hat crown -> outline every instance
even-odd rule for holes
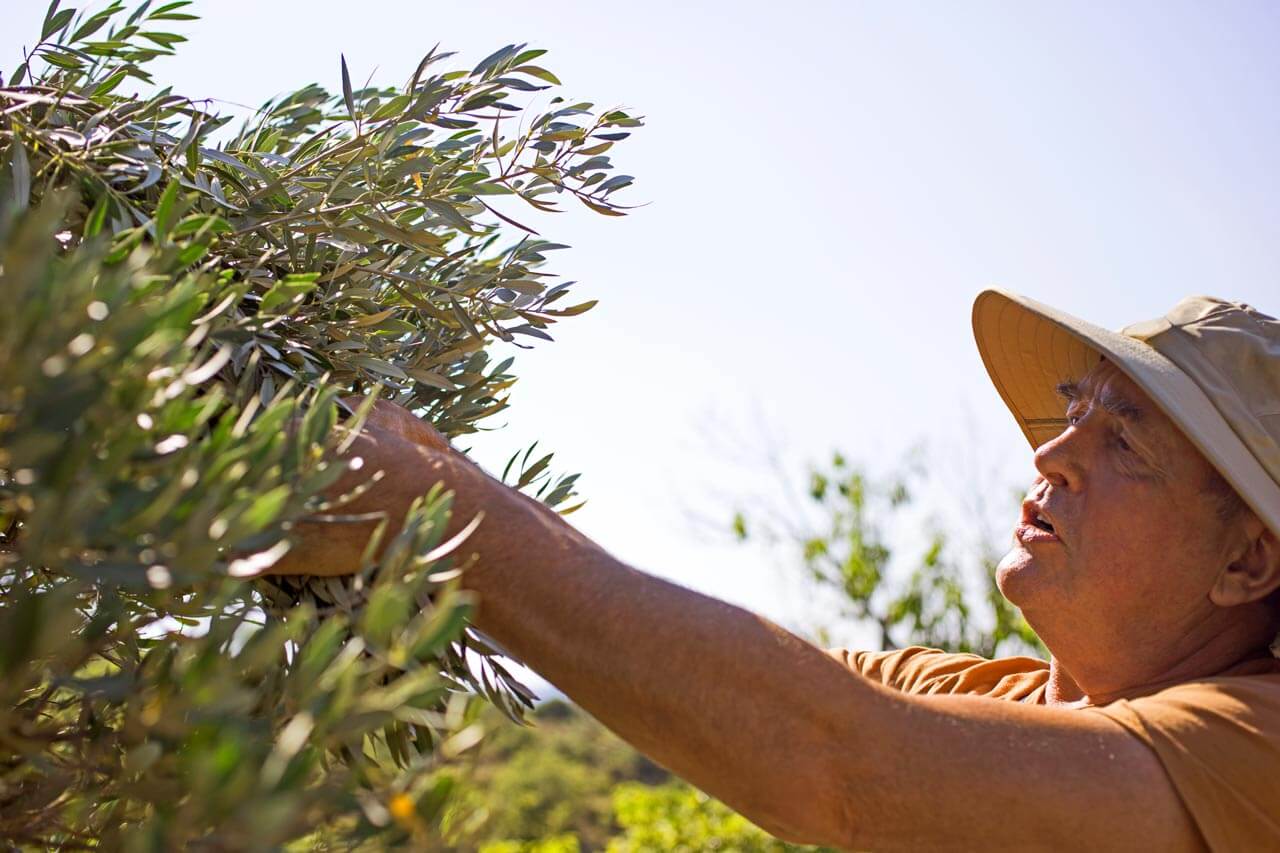
[[[1144,342],[1174,363],[1201,388],[1231,427],[1273,477],[1280,482],[1280,321],[1246,304],[1207,296],[1191,296],[1182,300],[1162,318],[1126,327],[1121,333]]]

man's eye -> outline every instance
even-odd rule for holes
[[[1117,434],[1115,439],[1118,447],[1124,451],[1131,451],[1132,447],[1125,439],[1122,435]]]
[[[1066,421],[1069,426],[1074,426],[1078,424],[1081,419],[1079,415],[1070,413],[1066,414]]]

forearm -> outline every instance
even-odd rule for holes
[[[845,792],[832,789],[836,779],[847,778],[859,753],[859,734],[847,725],[880,699],[874,688],[817,648],[755,614],[631,569],[544,507],[506,488],[477,489],[475,483],[460,483],[459,494],[487,496],[483,505],[459,506],[459,523],[482,509],[486,515],[471,544],[480,559],[466,571],[465,582],[480,598],[475,624],[644,753],[779,834],[836,844],[848,837]],[[425,470],[426,477],[470,476],[471,472],[447,466]]]
[[[480,598],[475,624],[641,751],[774,832],[792,838],[838,844],[849,837],[848,796],[838,779],[859,778],[857,766],[878,767],[862,740],[885,708],[877,689],[814,646],[752,613],[637,571],[618,561],[548,508],[500,484],[458,453],[444,453],[384,435],[358,438],[350,453],[388,462],[345,476],[337,490],[349,489],[377,467],[385,471],[384,479],[341,511],[354,514],[379,509],[398,522],[413,499],[439,481],[455,493],[450,535],[482,512],[485,518],[456,554],[462,561],[475,554],[464,575],[464,584]],[[354,568],[373,523],[327,528],[300,523],[296,548],[282,562],[279,571],[337,574]]]

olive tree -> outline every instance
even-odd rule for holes
[[[442,541],[451,496],[435,486],[414,505],[378,559],[373,542],[356,574],[343,579],[261,577],[291,546],[290,527],[301,518],[342,525],[355,519],[323,491],[344,471],[338,455],[378,396],[403,404],[450,437],[465,436],[509,403],[512,361],[489,355],[495,340],[523,347],[550,340],[554,324],[591,308],[545,269],[547,254],[565,247],[540,237],[526,214],[580,204],[602,215],[625,213],[613,195],[633,179],[613,172],[609,150],[641,122],[626,112],[553,96],[558,79],[537,63],[543,51],[510,44],[470,67],[432,50],[402,86],[355,85],[344,60],[336,94],[312,84],[270,101],[240,125],[152,79],[149,64],[185,41],[168,26],[191,18],[187,1],[80,13],[53,0],[36,43],[0,87],[0,733],[0,836],[27,847],[264,848],[302,837],[322,824],[334,844],[429,842],[450,810],[451,760],[477,741],[481,696],[517,719],[534,698],[504,667],[495,647],[470,625],[452,541]],[[529,448],[513,456],[504,478],[564,513],[576,508],[575,475],[552,476],[552,457]],[[368,400],[354,411],[338,400],[354,393]]]

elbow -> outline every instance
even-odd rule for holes
[[[866,846],[858,841],[858,837],[851,826],[837,821],[811,819],[803,816],[798,819],[789,816],[778,820],[763,820],[757,825],[779,840],[789,844],[847,851],[865,850]]]
[[[832,803],[832,807],[809,824],[803,841],[792,842],[847,851],[867,850],[867,845],[862,843],[858,825],[855,821],[846,801]]]
[[[782,841],[792,844],[817,846],[842,850],[863,850],[868,848],[863,842],[858,817],[855,812],[853,799],[844,785],[835,781],[811,785],[795,785],[788,788],[785,795],[775,800],[772,808],[760,810],[754,815],[748,815],[760,827]]]
[[[777,839],[790,845],[807,846],[846,851],[854,851],[865,848],[859,847],[850,833],[844,831],[839,827],[825,827],[775,824],[760,823],[761,828]]]

